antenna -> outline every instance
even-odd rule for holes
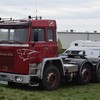
[[[39,16],[37,15],[38,11],[37,9],[38,5],[38,0],[36,0],[36,11],[35,9],[36,13],[36,15],[37,16],[33,17],[29,15],[28,18],[30,20],[35,18],[35,20],[39,20],[37,19],[41,20],[42,18],[42,16]]]
[[[36,1],[36,17],[37,15],[37,8],[38,4],[37,6],[37,0]]]
[[[16,18],[20,16],[25,13],[26,10],[27,12],[27,8],[25,8],[21,10],[14,18]]]

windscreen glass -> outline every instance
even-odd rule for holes
[[[7,42],[6,43],[8,42],[17,43],[20,42],[18,43],[22,43],[26,42],[28,33],[28,28],[26,27],[22,27],[24,28],[20,27],[9,28],[5,27],[7,28],[2,27],[4,28],[0,28],[0,42],[3,43]]]

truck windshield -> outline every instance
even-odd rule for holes
[[[80,51],[76,50],[77,51],[73,50],[68,50],[63,53],[65,55],[70,55],[68,54],[75,55],[79,55],[81,51],[82,53],[81,49]]]
[[[28,28],[24,27],[26,28],[19,28],[21,27],[17,28],[13,29],[15,28],[10,29],[12,28],[6,29],[7,28],[3,29],[5,28],[0,28],[0,43],[6,43],[4,42],[9,43],[7,42],[12,43],[25,43],[27,38],[28,32]]]
[[[84,53],[86,51],[80,50],[68,50],[63,53],[65,55],[79,55]]]

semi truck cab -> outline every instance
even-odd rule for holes
[[[55,20],[1,20],[0,23],[0,73],[0,79],[9,81],[10,78],[10,81],[24,80],[22,79],[18,79],[19,77],[17,76],[21,75],[25,75],[26,76],[24,81],[27,83],[29,80],[29,78],[27,78],[27,75],[29,75],[29,66],[33,66],[41,62],[42,62],[43,58],[56,57],[58,56],[58,52],[57,41],[55,37],[56,37],[56,24]],[[15,77],[11,77],[13,76],[9,74],[13,74],[14,76]],[[8,76],[10,77],[7,77]]]
[[[77,55],[82,55],[87,58],[99,58],[100,56],[100,42],[98,41],[83,40],[75,40],[77,41],[73,41],[70,45],[69,48],[64,51],[63,55],[67,56],[71,55],[75,56],[73,55],[77,56],[75,55],[79,56]]]

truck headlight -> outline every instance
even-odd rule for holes
[[[30,64],[29,71],[30,75],[33,75],[37,73],[37,64],[35,62],[34,64]]]
[[[23,81],[23,77],[18,76],[14,78],[16,79],[15,80],[18,82],[22,82]]]

